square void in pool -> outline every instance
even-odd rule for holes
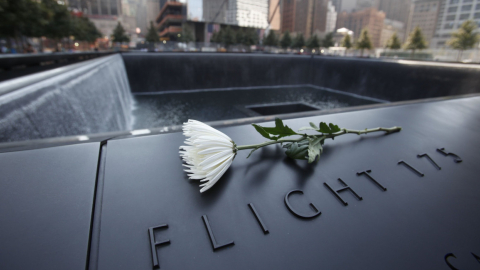
[[[267,115],[272,115],[292,113],[303,112],[314,111],[319,109],[308,104],[300,103],[282,103],[280,104],[272,104],[260,105],[246,106],[246,110],[247,109],[251,110],[253,114],[257,114],[266,116]]]
[[[273,87],[238,89],[233,89],[174,91],[134,94],[135,105],[132,111],[135,129],[151,128],[175,125],[180,125],[189,119],[193,119],[201,121],[212,121],[234,119],[263,115],[279,114],[313,110],[322,110],[379,103],[380,101],[366,97],[324,90],[320,88],[307,86],[297,87],[286,87]]]

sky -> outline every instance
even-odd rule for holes
[[[180,2],[185,3],[187,4],[188,8],[187,7],[188,13],[188,19],[193,20],[197,19],[198,20],[203,20],[203,4],[202,0],[180,0]]]

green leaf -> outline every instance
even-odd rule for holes
[[[299,145],[297,146],[302,146],[307,145],[307,147],[309,143],[308,139],[304,139],[297,143]],[[283,145],[283,148],[288,148],[286,149],[290,148],[293,143],[287,143]]]
[[[297,142],[294,143],[290,145],[290,146],[285,153],[287,156],[293,159],[307,160],[306,159],[306,158],[308,150],[308,145],[303,145],[299,146]]]
[[[260,133],[265,137],[274,140],[278,140],[279,138],[294,135],[298,135],[297,133],[290,128],[288,126],[284,125],[282,120],[276,117],[275,122],[275,127],[265,127],[259,126],[254,124],[254,126],[257,130]],[[276,137],[271,137],[269,134],[274,135],[279,135]],[[268,134],[265,134],[265,132],[268,133]]]
[[[264,128],[255,124],[252,124],[257,131],[258,132],[264,137],[268,139],[273,139],[269,134],[269,133],[264,130]]]
[[[335,133],[341,131],[341,129],[337,126],[339,125],[335,125],[331,123],[330,122],[329,126],[331,130],[331,133]]]
[[[297,133],[287,126],[284,125],[282,120],[278,118],[276,118],[275,121],[275,127],[273,128],[268,127],[264,127],[263,126],[264,130],[273,135],[288,136],[293,135],[297,135]]]
[[[325,122],[321,122],[320,124],[320,128],[319,131],[323,133],[331,133],[331,131],[327,124]]]
[[[309,140],[308,151],[308,162],[311,163],[316,160],[317,155],[320,159],[320,155],[323,151],[322,142],[324,141],[324,137],[323,136],[321,137],[317,137],[313,139],[307,139]]]
[[[328,126],[325,122],[321,122],[319,131],[323,133],[330,134],[335,133],[341,131],[341,130],[338,126],[331,123]]]
[[[319,130],[319,127],[317,126],[312,122],[309,123],[312,128],[316,130]]]

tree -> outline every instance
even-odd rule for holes
[[[127,35],[125,30],[120,22],[118,22],[118,23],[112,34],[112,38],[114,42],[129,42],[130,40],[129,36]]]
[[[81,17],[74,17],[73,15],[72,20],[72,30],[71,34],[75,37],[76,40],[85,41],[91,43],[95,42],[98,37],[99,39],[102,35],[98,29],[96,28],[95,24],[90,21],[87,17],[79,16]]]
[[[235,39],[237,44],[242,44],[244,43],[245,35],[244,31],[242,29],[238,29],[235,34]]]
[[[28,27],[28,19],[25,15],[28,11],[28,7],[31,1],[29,0],[0,0],[0,37],[15,37],[23,33]]]
[[[342,40],[341,46],[346,48],[345,52],[345,56],[347,52],[352,46],[351,39],[349,34],[347,34]]]
[[[478,41],[479,41],[479,37],[478,33],[474,33],[477,27],[475,22],[471,20],[467,20],[469,21],[465,21],[455,33],[453,33],[451,38],[448,42],[448,45],[454,49],[459,50],[459,55],[458,53],[457,61],[462,57],[463,51],[469,49],[473,48]]]
[[[147,28],[147,33],[145,39],[147,42],[151,42],[154,43],[159,41],[159,36],[155,27],[154,26],[153,21],[150,21],[150,25],[148,29]]]
[[[22,36],[39,37],[43,35],[43,31],[48,22],[49,15],[43,7],[38,2],[31,0],[0,0],[0,37],[6,37],[15,38],[17,41],[17,45],[19,45]]]
[[[368,50],[373,49],[373,46],[370,39],[367,29],[363,29],[357,42],[356,47],[356,48],[361,50],[361,56],[363,56],[363,53],[366,48]]]
[[[427,45],[422,34],[421,29],[417,26],[410,34],[404,46],[405,50],[412,50],[412,54],[411,56],[413,59],[415,51],[416,50],[426,49]]]
[[[302,33],[298,33],[293,41],[292,46],[294,48],[303,48],[301,47],[305,46],[305,41]]]
[[[46,36],[57,41],[65,37],[73,36],[78,40],[92,42],[96,40],[101,34],[92,22],[85,17],[79,16],[72,16],[66,5],[57,0],[42,0],[41,2],[36,0],[0,0],[0,36],[11,37],[17,39],[17,44],[20,44],[19,40],[21,36],[36,37]]]
[[[182,28],[182,32],[180,37],[180,41],[186,43],[195,41],[195,39],[193,33],[191,29],[187,24],[183,24]]]
[[[224,33],[222,34],[223,38],[223,42],[224,44],[227,48],[232,45],[236,43],[235,37],[236,39],[235,33],[230,27],[230,26],[225,27],[227,28],[223,28],[219,31],[222,31],[223,29]]]
[[[306,45],[309,49],[317,48],[320,47],[320,42],[318,37],[316,36],[318,35],[314,35],[310,37],[307,42]]]
[[[398,37],[396,32],[387,40],[386,47],[386,48],[394,50],[397,50],[401,48],[401,43]]]
[[[284,49],[288,48],[292,43],[292,40],[288,30],[283,34],[283,36],[280,42],[281,47]]]
[[[268,34],[265,38],[263,44],[265,46],[277,46],[278,42],[277,38],[274,31],[270,30]]]
[[[210,37],[210,42],[215,43],[221,43],[220,31],[215,31],[217,32],[213,32],[211,38]]]
[[[251,28],[247,28],[244,34],[244,38],[242,44],[248,46],[254,45],[258,43],[258,35],[255,29]]]
[[[66,5],[60,4],[55,0],[42,0],[41,4],[45,10],[49,13],[49,19],[47,24],[44,28],[44,35],[47,37],[58,41],[60,39],[72,35],[74,27],[72,17]]]
[[[43,36],[45,32],[45,28],[51,19],[51,15],[45,7],[40,3],[35,1],[27,1],[27,7],[28,11],[23,15],[28,17],[27,21],[30,25],[26,26],[28,27],[21,33],[30,37],[39,37]]]
[[[326,48],[333,47],[335,44],[333,39],[334,35],[334,34],[335,33],[331,32],[327,34],[324,39],[322,43],[322,46]]]

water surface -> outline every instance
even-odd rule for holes
[[[201,121],[210,121],[234,119],[254,116],[254,112],[248,110],[246,106],[282,103],[300,102],[324,110],[378,103],[371,99],[328,91],[317,88],[307,87],[256,88],[229,90],[206,90],[189,92],[183,91],[163,93],[159,92],[151,94],[134,94],[135,105],[133,111],[135,129],[154,128],[181,124],[189,119],[193,119]]]

